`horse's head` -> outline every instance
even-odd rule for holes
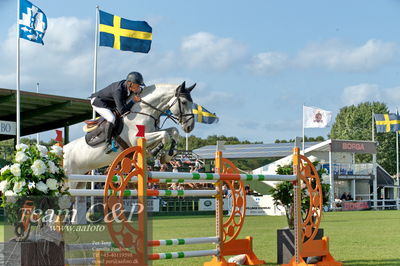
[[[185,82],[184,82],[176,88],[175,95],[171,100],[169,104],[171,112],[178,120],[184,131],[187,133],[191,132],[194,128],[195,123],[194,119],[194,115],[192,109],[193,105],[193,101],[191,96],[191,92],[196,85],[195,84],[187,88]]]

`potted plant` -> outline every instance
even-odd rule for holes
[[[60,209],[69,208],[69,193],[64,180],[66,176],[61,166],[62,160],[62,147],[55,145],[51,147],[50,151],[44,145],[38,145],[28,146],[24,144],[20,144],[16,146],[16,150],[13,157],[12,164],[4,166],[0,171],[0,191],[2,194],[2,205],[6,213],[8,221],[15,227],[16,241],[23,241],[28,238],[32,222],[40,226],[58,213]]]
[[[288,181],[284,181],[277,184],[275,188],[272,188],[271,195],[274,201],[274,203],[278,208],[283,206],[285,210],[288,225],[287,229],[278,230],[278,264],[284,264],[289,262],[293,255],[294,251],[294,236],[293,232],[294,228],[294,213],[295,209],[294,204],[294,198],[293,183]],[[301,212],[303,217],[307,216],[310,200],[306,187],[301,187]],[[279,165],[276,173],[280,175],[293,175],[293,169],[292,165],[281,166]],[[321,184],[323,195],[323,206],[327,205],[329,201],[329,194],[330,184]],[[326,171],[324,168],[318,167],[319,162],[317,161],[313,162],[313,164],[316,168],[320,177]],[[319,229],[315,239],[321,239],[323,235],[323,229]]]

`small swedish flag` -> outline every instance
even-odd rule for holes
[[[148,53],[151,47],[152,37],[152,28],[147,22],[143,21],[133,21],[122,18],[118,16],[113,15],[100,10],[100,23],[99,27],[100,35],[100,46],[106,46],[114,48],[120,50],[144,53]]]
[[[395,132],[400,130],[400,119],[398,115],[393,113],[389,113],[391,114],[375,114],[375,120],[376,128],[377,132]]]
[[[220,120],[219,119],[214,112],[213,114],[200,105],[193,103],[193,111],[192,109],[195,119],[195,121],[200,123],[211,124],[216,123]]]

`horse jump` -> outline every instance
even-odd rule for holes
[[[222,157],[222,152],[217,150],[215,164],[217,173],[185,173],[147,172],[146,151],[146,142],[145,138],[138,138],[138,145],[127,149],[119,154],[110,167],[103,193],[105,206],[105,214],[113,212],[115,205],[123,203],[124,196],[131,195],[137,195],[139,204],[143,207],[143,211],[138,213],[138,228],[134,228],[128,221],[124,214],[119,217],[122,221],[122,229],[115,230],[113,223],[107,223],[112,240],[109,246],[120,248],[120,253],[128,254],[139,261],[140,265],[147,265],[147,260],[153,260],[207,256],[213,256],[212,260],[204,264],[205,266],[222,265],[234,266],[234,263],[228,263],[224,257],[233,255],[246,254],[246,265],[256,265],[266,263],[256,257],[252,249],[252,237],[237,239],[243,225],[245,217],[246,197],[243,180],[274,181],[290,181],[294,182],[295,224],[295,254],[288,265],[307,265],[302,257],[321,256],[322,260],[316,265],[343,265],[333,259],[328,248],[328,238],[324,236],[323,240],[315,240],[321,220],[322,206],[322,189],[318,174],[312,163],[304,156],[299,154],[299,148],[294,148],[293,155],[294,175],[242,175],[232,162]],[[214,195],[216,202],[216,236],[208,237],[161,240],[147,240],[147,196],[156,195],[174,196],[193,195],[201,195]],[[183,191],[153,190],[147,189],[147,183],[170,182],[207,182],[214,181],[216,189],[202,192],[198,191]],[[151,246],[196,244],[198,243],[215,243],[217,248],[210,250],[204,250],[148,254]],[[232,192],[232,210],[229,217],[223,217],[222,184],[226,184]],[[306,185],[310,198],[310,205],[305,219],[301,218],[301,182]],[[89,176],[70,176],[71,180],[86,179],[80,181],[97,181],[97,177]],[[100,262],[108,252],[100,250],[96,252],[96,261]],[[137,190],[128,190],[127,186],[129,182],[137,182]],[[93,192],[100,196],[99,191],[94,192],[82,191],[80,195],[88,195]]]

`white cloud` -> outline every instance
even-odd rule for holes
[[[260,53],[254,56],[253,55],[252,61],[248,67],[251,70],[258,74],[272,74],[283,70],[288,67],[288,57],[286,54],[277,52],[268,52],[264,53]]]
[[[352,47],[336,40],[331,40],[324,42],[311,44],[302,50],[295,59],[296,63],[301,67],[323,67],[331,70],[342,71],[353,71],[358,72],[375,70],[381,66],[391,62],[398,53],[398,46],[394,43],[390,42],[386,42],[379,40],[372,39],[367,41],[364,45],[357,47]]]
[[[246,47],[242,44],[230,38],[221,38],[206,32],[200,32],[184,38],[181,47],[183,58],[188,66],[194,68],[199,67],[209,69],[224,69],[235,63],[243,58],[246,52]]]
[[[362,102],[369,101],[380,101],[386,103],[391,110],[397,107],[400,100],[400,87],[385,88],[381,88],[375,84],[360,84],[358,85],[350,86],[343,89],[342,96],[342,100],[343,104],[347,105],[358,104]]]
[[[360,46],[352,46],[337,40],[330,40],[322,42],[318,42],[310,44],[298,52],[294,57],[281,52],[270,52],[260,53],[253,57],[251,62],[248,68],[258,74],[270,74],[292,68],[298,69],[321,68],[334,71],[347,72],[366,72],[376,70],[392,62],[399,54],[399,49],[398,45],[392,42],[385,42],[381,40],[370,39],[364,44]]]
[[[378,86],[374,84],[360,84],[358,85],[350,86],[343,89],[342,98],[342,102],[347,105],[355,105],[365,101],[377,101],[381,100],[381,94]]]
[[[80,19],[73,17],[61,17],[57,18],[49,18],[49,27],[44,38],[44,46],[22,39],[20,41],[21,67],[21,90],[29,90],[34,87],[38,81],[41,85],[41,91],[45,93],[67,95],[73,96],[84,87],[89,86],[91,73],[93,68],[93,51],[94,27],[90,20]],[[15,56],[16,52],[15,25],[10,28],[7,40],[0,47],[0,55],[4,60],[5,64],[0,67],[0,76],[4,76],[8,78],[2,80],[2,86],[8,88],[15,88]]]
[[[391,108],[397,108],[399,107],[400,97],[400,86],[396,87],[384,89],[383,88],[382,96]]]

